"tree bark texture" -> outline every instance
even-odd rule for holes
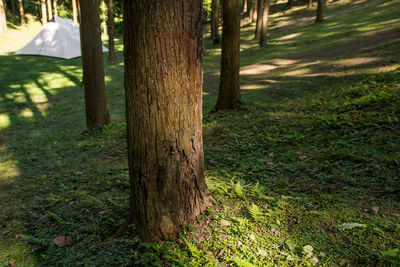
[[[54,12],[54,16],[58,16],[58,9],[57,0],[53,0],[53,6]]]
[[[324,0],[318,0],[317,3],[318,3],[317,8],[316,23],[324,21],[323,13],[324,5]]]
[[[216,110],[229,109],[238,103],[240,96],[239,67],[240,37],[240,0],[224,0],[223,7],[223,19],[222,42],[221,66],[219,92],[217,102],[215,108]]]
[[[76,0],[72,0],[72,6],[73,16],[73,20],[75,24],[78,24],[77,13],[77,7]],[[85,0],[81,1],[79,2],[85,2]],[[82,3],[79,4],[82,5]]]
[[[257,16],[255,32],[255,37],[254,39],[260,38],[261,36],[262,27],[263,19],[263,18],[264,0],[256,0],[258,1],[257,8]]]
[[[130,214],[142,241],[150,241],[175,238],[182,224],[190,224],[209,203],[209,194],[205,182],[202,137],[202,0],[149,0],[145,1],[124,1],[124,45],[126,105],[128,152],[131,188],[131,203]]]
[[[114,39],[115,35],[114,30],[114,19],[113,4],[113,0],[108,0],[107,5],[108,3],[108,34],[109,38],[108,42],[109,46],[109,61],[114,61],[116,57],[115,50]]]
[[[6,32],[7,28],[6,15],[5,8],[3,0],[0,0],[0,33],[2,33]]]
[[[252,0],[251,8],[250,13],[251,23],[252,23],[256,22],[257,18],[258,2],[258,0]]]
[[[218,0],[212,0],[212,5],[211,24],[211,36],[214,38],[214,42],[217,38],[218,40],[219,32],[218,34],[219,22],[219,5]]]
[[[41,0],[41,5],[42,21],[42,25],[45,25],[47,22],[47,15],[46,4],[45,0]]]
[[[48,19],[51,20],[53,16],[52,11],[51,0],[47,0],[47,7],[48,15]]]
[[[22,1],[24,0],[18,0],[19,4],[19,10],[21,25],[21,27],[25,28],[25,19],[24,14],[23,3]]]
[[[260,40],[259,45],[260,47],[264,47],[266,45],[267,37],[268,24],[269,18],[269,14],[270,0],[262,0],[264,1],[263,16],[262,23]]]
[[[81,32],[82,64],[84,76],[83,82],[85,89],[86,123],[88,128],[94,128],[110,123],[110,117],[107,109],[105,89],[104,70],[100,23],[99,18],[99,0],[85,0],[80,2],[82,14],[82,19],[80,28]]]

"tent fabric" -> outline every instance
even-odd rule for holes
[[[17,55],[37,55],[69,59],[80,57],[81,55],[80,35],[79,26],[74,23],[71,19],[63,18],[55,16],[52,21],[46,24],[38,35],[24,47],[15,53]],[[103,46],[103,52],[108,52],[107,48]]]

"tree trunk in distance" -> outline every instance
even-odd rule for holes
[[[209,193],[205,183],[202,136],[202,0],[147,0],[145,1],[124,1],[124,49],[127,131],[131,192],[130,218],[135,225],[142,241],[151,241],[175,238],[180,230],[181,225],[191,224],[199,213],[209,205]]]
[[[106,35],[107,35],[107,31],[106,18],[106,7],[105,0],[101,0],[101,4],[102,18],[102,22],[103,34]]]
[[[213,42],[214,44],[218,44],[219,42],[219,34],[218,30],[219,24],[218,26],[219,16],[219,5],[218,0],[212,0],[212,5],[211,24],[211,35],[213,38]]]
[[[316,21],[314,22],[318,23],[324,21],[323,13],[324,5],[323,0],[318,0],[317,13],[316,17]]]
[[[48,15],[48,19],[51,20],[53,16],[52,11],[51,0],[47,0],[47,5]]]
[[[267,37],[268,24],[269,18],[269,14],[270,0],[264,0],[263,19],[262,23],[260,40],[259,44],[260,48],[265,46],[266,45]]]
[[[309,8],[313,6],[313,0],[308,0],[308,3],[307,8]]]
[[[14,0],[11,0],[11,6],[12,14],[16,14],[16,11],[15,4]]]
[[[19,4],[19,11],[21,23],[21,27],[25,28],[25,22],[24,13],[23,4],[22,0],[18,0]]]
[[[261,36],[261,35],[262,26],[263,18],[264,0],[256,0],[258,1],[257,8],[257,18],[256,22],[255,35],[254,39],[260,38]]]
[[[77,9],[78,13],[79,22],[81,22],[82,21],[81,16],[80,1],[83,1],[81,0],[76,0]]]
[[[109,48],[109,61],[114,61],[116,57],[115,52],[114,39],[115,35],[114,30],[114,17],[113,6],[113,2],[112,0],[108,0],[107,5],[108,3],[108,30],[109,42],[108,40]]]
[[[251,5],[252,11],[250,17],[251,17],[251,21],[252,23],[256,22],[257,18],[258,2],[258,0],[252,0],[252,7]]]
[[[53,0],[53,6],[54,12],[54,16],[58,16],[58,11],[57,0]]]
[[[85,97],[86,115],[87,128],[93,128],[108,124],[110,121],[110,117],[107,108],[106,101],[103,57],[99,16],[99,0],[85,0],[80,2],[82,14],[82,20],[80,26],[81,34],[82,64],[84,76]]]
[[[238,102],[240,98],[239,63],[240,41],[240,0],[224,0],[223,9],[223,20],[222,41],[221,64],[220,79],[219,92],[215,110],[229,109],[234,107]]]
[[[75,24],[78,24],[77,15],[77,11],[76,0],[72,0],[72,4],[73,16],[73,20]],[[85,2],[85,0],[81,1],[79,2]],[[83,4],[81,3],[80,3],[81,5]]]
[[[41,5],[42,21],[42,25],[45,25],[47,22],[47,15],[46,4],[45,0],[41,0]]]
[[[291,8],[293,6],[294,2],[294,0],[288,0],[287,5],[287,7]]]
[[[3,1],[4,0],[0,0],[0,33],[2,33],[6,32],[7,28],[6,16],[5,7]]]
[[[243,0],[243,12],[246,13],[247,13],[248,9],[248,0]]]

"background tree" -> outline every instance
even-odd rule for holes
[[[105,0],[101,0],[101,10],[102,16],[101,14],[102,20],[102,24],[103,34],[106,35],[107,35],[107,31],[106,16],[106,7]]]
[[[53,6],[54,12],[54,16],[58,16],[58,9],[57,0],[53,0]]]
[[[77,7],[76,0],[72,0],[72,6],[73,16],[73,20],[75,24],[78,24],[77,11]],[[85,0],[81,1],[79,2],[85,2]],[[82,4],[83,3],[80,3],[80,7]]]
[[[25,28],[25,23],[24,12],[23,3],[22,1],[24,0],[18,0],[19,4],[19,10],[21,25],[21,27]]]
[[[211,20],[211,35],[213,38],[213,42],[214,44],[218,44],[219,42],[219,30],[218,32],[219,24],[219,5],[218,0],[212,0]]]
[[[243,0],[243,12],[246,13],[247,13],[248,9],[248,0]]]
[[[3,1],[4,0],[0,0],[0,33],[4,33],[7,29],[6,15],[5,8]]]
[[[291,8],[293,6],[294,2],[294,0],[288,0],[287,5],[288,8]]]
[[[116,56],[115,54],[114,39],[115,35],[114,30],[114,19],[113,4],[113,0],[108,0],[107,5],[108,3],[108,34],[109,38],[108,42],[109,46],[109,61],[114,61]]]
[[[262,27],[263,19],[263,18],[264,0],[257,0],[257,16],[255,32],[255,39],[260,38],[261,36]]]
[[[51,0],[47,0],[47,7],[48,15],[48,19],[51,20],[53,16],[52,11]]]
[[[307,4],[307,8],[309,8],[313,6],[313,0],[308,0]]]
[[[195,218],[208,204],[208,191],[205,185],[202,138],[202,0],[149,0],[145,1],[124,1],[124,30],[126,107],[128,148],[131,189],[131,200],[130,215],[143,242],[176,237],[181,225],[191,224]]]
[[[86,0],[80,1],[82,21],[80,25],[81,35],[82,63],[83,75],[84,77],[83,82],[85,89],[86,123],[88,128],[98,127],[110,123],[110,117],[107,109],[105,89],[104,70],[103,56],[101,38],[101,33],[99,15],[99,0]]]
[[[324,0],[318,0],[317,3],[318,3],[317,8],[316,23],[324,21],[323,13],[324,7]]]
[[[12,14],[16,14],[16,9],[14,0],[10,0],[11,4],[11,8]],[[5,1],[6,3],[6,0]]]
[[[42,25],[45,25],[47,22],[46,4],[45,0],[41,0],[41,13],[42,17],[41,22],[42,20]]]
[[[257,12],[258,4],[258,0],[252,0],[251,3],[250,11],[250,15],[251,23],[252,23],[256,22],[257,18]]]
[[[219,94],[215,108],[216,110],[229,109],[239,102],[240,94],[239,69],[240,33],[240,0],[223,0],[223,18],[222,41],[221,64]]]
[[[267,37],[268,24],[269,18],[269,14],[270,0],[264,0],[264,4],[262,20],[261,34],[259,44],[260,47],[264,47],[266,45]]]

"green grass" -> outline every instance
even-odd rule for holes
[[[205,34],[204,121],[204,143],[207,183],[214,197],[214,205],[200,216],[195,226],[183,226],[184,231],[177,241],[141,244],[136,237],[110,238],[127,216],[129,191],[124,110],[122,43],[117,43],[117,62],[105,66],[108,102],[113,124],[97,130],[86,130],[80,59],[66,60],[41,57],[11,56],[5,54],[24,44],[25,40],[0,36],[0,81],[0,266],[12,263],[16,266],[130,266],[135,265],[196,266],[205,265],[240,266],[313,265],[316,261],[323,266],[396,266],[400,261],[400,137],[400,65],[400,34],[396,30],[400,26],[399,1],[384,1],[368,7],[362,2],[349,9],[352,2],[336,2],[329,5],[328,14],[347,10],[351,12],[329,18],[320,25],[308,24],[289,31],[284,22],[285,18],[297,19],[305,18],[314,12],[299,6],[283,12],[283,6],[277,5],[273,15],[269,44],[265,49],[258,49],[251,37],[254,25],[243,24],[242,37],[241,70],[242,102],[235,110],[209,114],[215,102],[219,75],[219,49],[211,45],[212,40]],[[60,235],[70,236],[73,242],[60,249],[51,241]],[[14,35],[29,36],[33,32],[12,29]]]

